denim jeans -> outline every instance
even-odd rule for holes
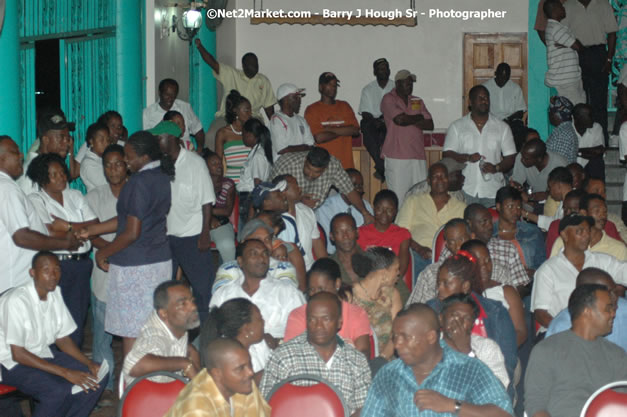
[[[104,331],[105,312],[106,310],[106,303],[99,300],[91,292],[91,303],[93,323],[92,360],[97,363],[101,363],[103,360],[107,360],[109,367],[109,377],[106,389],[114,391],[114,369],[115,365],[112,347],[112,335]]]

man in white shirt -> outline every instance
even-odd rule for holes
[[[335,246],[330,236],[331,228],[331,222],[334,216],[340,213],[348,213],[354,218],[357,229],[364,224],[364,220],[363,216],[350,202],[344,193],[336,193],[326,199],[324,203],[315,210],[317,221],[323,229],[326,235],[327,245],[327,253],[330,255],[336,252]],[[364,206],[369,213],[373,214],[373,209],[369,202],[363,198],[364,194],[364,182],[362,174],[357,170],[349,167],[346,171],[356,191],[362,199]]]
[[[469,93],[471,112],[465,116],[455,121],[450,125],[446,135],[442,157],[448,157],[460,162],[467,162],[462,172],[465,178],[463,189],[466,204],[479,203],[487,207],[493,207],[497,190],[505,185],[504,172],[508,172],[513,166],[515,160],[516,150],[511,130],[507,124],[490,114],[490,95],[486,87],[482,85],[472,87]]]
[[[249,239],[239,244],[236,250],[237,262],[243,274],[236,280],[228,282],[215,290],[210,303],[210,307],[219,306],[231,299],[240,297],[248,299],[258,307],[265,322],[265,340],[271,348],[275,348],[279,340],[283,338],[289,314],[292,310],[304,304],[305,300],[302,293],[289,281],[268,276],[270,257],[270,252],[264,243],[257,239]],[[255,344],[249,349],[253,350],[260,344]]]
[[[0,297],[0,382],[14,387],[35,400],[34,416],[64,416],[85,417],[89,416],[107,383],[107,375],[99,382],[97,378],[100,366],[85,356],[68,336],[77,328],[64,302],[58,285],[61,275],[59,261],[55,255],[48,251],[37,253],[32,259],[31,280],[11,290]],[[77,394],[71,393],[75,385],[81,388]],[[6,415],[3,409],[2,415]]]
[[[47,229],[35,210],[31,202],[17,184],[15,180],[23,174],[23,156],[15,142],[8,136],[0,136],[0,192],[2,203],[0,207],[0,268],[2,272],[0,279],[0,294],[9,289],[25,283],[29,281],[28,271],[35,251],[42,250],[54,250],[61,249],[74,250],[79,247],[80,243],[73,233],[69,232],[62,237],[47,236]]]
[[[307,151],[315,144],[314,139],[306,119],[298,114],[301,106],[301,99],[305,94],[305,89],[296,86],[292,84],[282,84],[277,90],[277,97],[280,109],[271,116],[269,127],[272,139],[273,156],[274,162],[278,159],[280,155],[291,152]]]
[[[150,131],[158,138],[161,151],[175,160],[175,180],[171,183],[172,195],[172,203],[167,219],[167,228],[173,263],[172,271],[175,276],[179,265],[192,286],[195,298],[199,306],[199,312],[203,320],[208,314],[207,308],[211,295],[211,289],[215,277],[210,244],[210,225],[212,206],[216,200],[212,182],[205,162],[200,156],[182,147],[179,139],[180,129],[173,121],[163,121]]]
[[[198,351],[188,341],[188,331],[201,325],[196,305],[189,287],[182,281],[172,281],[164,281],[154,291],[154,310],[143,327],[140,335],[135,341],[132,348],[125,358],[122,370],[122,376],[127,387],[134,379],[152,372],[161,371],[177,372],[188,378],[192,379],[200,370],[200,359]],[[168,378],[154,378],[155,382],[167,382]]]
[[[179,86],[177,81],[172,79],[166,78],[159,83],[159,101],[152,104],[143,110],[142,119],[143,130],[151,129],[161,122],[165,113],[171,110],[178,111],[183,116],[185,123],[185,130],[181,139],[185,148],[189,150],[194,149],[189,135],[194,136],[197,145],[196,149],[199,153],[204,147],[205,137],[202,125],[200,121],[194,112],[190,104],[181,100],[177,99],[179,91]]]
[[[573,125],[579,144],[579,148],[577,162],[584,167],[588,177],[594,178],[605,179],[605,165],[603,157],[605,149],[602,125],[593,121],[593,110],[591,106],[583,103],[580,103],[573,108]]]
[[[390,75],[390,69],[388,61],[384,58],[379,58],[373,62],[373,73],[376,78],[362,89],[359,107],[359,112],[362,117],[360,125],[362,133],[363,143],[374,161],[376,172],[374,176],[383,181],[384,175],[384,163],[381,157],[381,149],[384,144],[387,130],[381,109],[380,109],[383,96],[391,91],[396,85],[389,79]]]
[[[580,271],[588,267],[596,267],[610,274],[616,283],[623,285],[627,284],[627,263],[619,261],[615,258],[607,254],[590,252],[588,249],[590,241],[590,229],[594,224],[594,218],[577,214],[572,214],[561,219],[559,227],[560,236],[564,242],[564,249],[557,255],[548,259],[536,272],[531,297],[531,309],[534,313],[535,319],[542,327],[542,331],[546,331],[547,327],[555,316],[568,305],[568,298],[575,288],[576,278]]]
[[[488,90],[490,95],[490,109],[491,113],[501,120],[505,120],[509,121],[518,119],[522,119],[524,113],[527,109],[522,90],[518,84],[510,80],[511,68],[507,63],[503,62],[498,65],[495,72],[495,77],[487,81],[483,84]]]
[[[564,3],[566,17],[560,22],[569,27],[576,39],[580,41],[584,48],[579,53],[579,62],[582,72],[583,87],[587,96],[587,102],[592,108],[593,120],[601,125],[605,138],[607,142],[607,126],[608,118],[607,113],[608,75],[611,71],[613,57],[614,57],[618,27],[612,6],[609,1],[599,0],[569,0]]]
[[[302,198],[302,192],[295,178],[287,174],[273,178],[272,184],[277,185],[282,182],[286,183],[285,189],[282,193],[287,202],[287,210],[281,212],[286,228],[278,236],[281,240],[294,243],[300,249],[304,259],[306,269],[309,270],[315,259],[319,259],[328,256],[326,249],[325,242],[320,235],[316,218],[314,211],[299,200]],[[266,203],[272,203],[267,198],[262,204],[266,211]]]

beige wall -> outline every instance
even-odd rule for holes
[[[244,52],[253,51],[259,56],[261,72],[268,76],[275,89],[282,83],[291,82],[307,89],[307,95],[303,100],[302,114],[307,105],[319,99],[316,80],[322,71],[334,71],[342,83],[337,98],[347,100],[357,111],[361,88],[372,80],[372,62],[379,57],[386,57],[390,63],[393,77],[396,71],[406,68],[417,74],[418,79],[413,92],[424,99],[434,118],[436,128],[445,128],[454,120],[461,116],[462,98],[462,41],[464,32],[527,32],[528,2],[521,0],[417,0],[416,7],[417,11],[427,13],[430,8],[466,10],[503,10],[507,12],[504,19],[476,20],[430,19],[426,16],[418,16],[418,27],[290,25],[251,25],[249,19],[226,19],[217,31],[217,57],[232,65],[240,60]],[[388,10],[398,7],[404,10],[409,6],[409,0],[392,0],[384,2],[377,0],[319,0],[315,2],[302,0],[263,0],[264,8],[274,9],[309,10],[314,7],[320,10],[324,7],[336,10],[353,10],[357,8],[373,7],[379,10]],[[251,8],[253,0],[229,0],[229,8]]]

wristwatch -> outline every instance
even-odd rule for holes
[[[455,403],[455,408],[454,413],[455,415],[459,415],[459,413],[461,410],[462,402],[458,400],[456,400]]]

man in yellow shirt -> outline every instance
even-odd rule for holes
[[[407,196],[400,209],[397,219],[397,224],[410,230],[413,239],[419,246],[431,249],[434,236],[440,227],[453,218],[462,218],[466,204],[452,196],[448,192],[449,184],[448,169],[443,163],[435,163],[429,169],[427,180],[430,187],[430,191]],[[412,242],[412,248],[420,253],[414,246]]]
[[[627,246],[622,242],[607,235],[604,230],[608,218],[607,205],[604,198],[598,194],[588,194],[580,199],[580,213],[586,216],[591,216],[595,222],[594,226],[590,230],[591,239],[589,247],[590,251],[608,254],[621,261],[627,261]],[[563,246],[563,242],[561,237],[556,240],[551,252],[551,257],[559,253]]]
[[[219,338],[209,342],[207,347],[201,349],[205,368],[191,381],[183,389],[165,417],[270,417],[270,407],[260,393],[253,380],[253,372],[249,353],[237,340],[225,338]]]

